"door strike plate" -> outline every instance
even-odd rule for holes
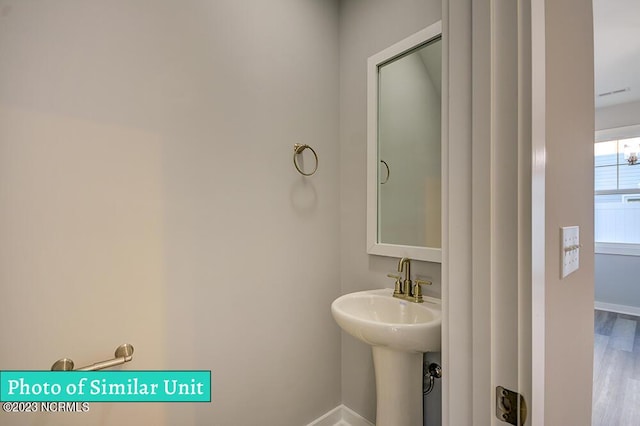
[[[497,386],[496,391],[496,417],[500,420],[507,423],[518,426],[522,426],[525,424],[527,413],[527,409],[524,397],[516,392],[507,389],[501,386]]]

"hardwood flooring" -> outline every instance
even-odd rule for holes
[[[592,426],[640,426],[640,317],[595,310],[594,364],[593,379],[594,386]]]

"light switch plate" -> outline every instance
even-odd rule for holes
[[[564,278],[579,268],[579,254],[580,249],[579,234],[579,226],[561,227],[561,254],[561,278]]]

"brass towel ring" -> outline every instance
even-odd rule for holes
[[[386,168],[387,172],[387,175],[385,180],[380,182],[380,184],[384,184],[388,182],[390,175],[390,170],[388,165],[385,160],[380,160],[381,164],[382,162]]]
[[[299,173],[305,176],[309,176],[313,175],[316,171],[318,167],[318,156],[313,148],[306,144],[298,144],[294,144],[293,162],[296,169]],[[315,158],[315,166],[313,170],[309,173],[305,173],[300,167],[297,161],[297,155],[301,154],[307,148],[311,150]]]

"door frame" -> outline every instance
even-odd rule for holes
[[[544,425],[545,281],[545,32],[544,0],[519,0],[515,7],[512,0],[473,0],[450,0],[443,3],[444,54],[443,99],[447,99],[443,113],[443,207],[443,366],[446,373],[443,382],[443,425],[471,424],[476,425],[504,424],[495,418],[495,381],[512,381],[503,385],[513,387],[525,396],[529,410],[527,425]],[[495,188],[504,176],[496,170],[496,151],[506,144],[510,136],[518,140],[518,149],[510,152],[516,165],[508,173],[514,174],[518,185]],[[515,333],[517,344],[511,347],[512,366],[507,373],[497,365],[497,351]],[[518,289],[506,297],[515,303],[515,308],[498,312],[494,308],[504,303],[501,298],[510,278],[515,278]],[[518,91],[515,96],[494,81],[497,72],[502,76],[511,75]],[[517,43],[507,46],[511,60],[504,61],[501,51],[505,46],[500,36],[506,31],[517,35]],[[506,219],[518,235],[495,236],[497,221]],[[515,266],[499,260],[514,240],[517,248]],[[499,329],[505,315],[516,321],[516,329]],[[501,203],[496,191],[503,197],[506,190],[514,203]],[[516,127],[513,121],[514,115],[508,111],[509,104],[515,112]]]

